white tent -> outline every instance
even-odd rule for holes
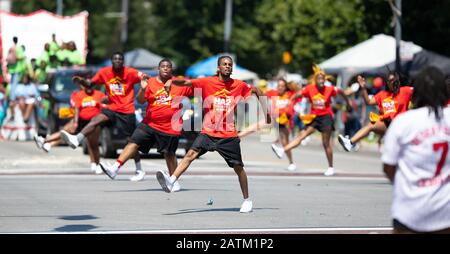
[[[243,68],[235,68],[232,73],[231,77],[235,79],[239,79],[245,81],[253,83],[258,79],[258,75],[255,73]]]
[[[383,34],[379,34],[342,52],[335,56],[321,63],[320,65],[327,73],[338,74],[338,83],[337,85],[341,87],[346,85],[351,77],[357,73],[376,68],[382,67],[395,61],[396,54],[395,53],[396,45],[395,38]],[[416,53],[422,51],[421,47],[410,42],[401,41],[400,47],[401,57],[401,61],[410,61]]]

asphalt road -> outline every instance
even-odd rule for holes
[[[0,142],[0,233],[158,233],[365,233],[388,233],[391,226],[390,212],[391,196],[391,186],[381,172],[379,153],[367,146],[358,153],[350,154],[342,152],[336,147],[335,160],[336,176],[326,177],[322,175],[327,166],[324,154],[319,143],[314,140],[307,146],[296,149],[294,154],[298,169],[295,173],[284,170],[287,165],[286,161],[277,159],[270,149],[270,143],[262,142],[257,135],[242,141],[243,158],[249,178],[250,194],[254,204],[254,211],[249,214],[238,213],[242,198],[237,178],[216,153],[210,153],[193,163],[187,172],[180,180],[182,192],[167,194],[161,190],[153,174],[159,169],[166,169],[163,159],[153,156],[142,160],[142,164],[148,175],[144,181],[136,183],[127,180],[134,170],[133,162],[128,162],[115,182],[103,175],[93,175],[88,168],[88,158],[78,149],[74,151],[67,147],[56,147],[48,154],[38,151],[33,142]],[[206,204],[210,198],[214,201],[212,205]],[[103,160],[110,163],[114,160]]]

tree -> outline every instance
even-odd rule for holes
[[[293,55],[293,62],[287,68],[292,71],[299,70],[303,73],[310,73],[311,69],[312,63],[318,63],[355,44],[367,38],[368,36],[363,21],[362,5],[360,0],[343,1],[323,0],[310,1],[306,0],[289,0],[283,1],[265,0],[259,7],[256,12],[256,18],[262,29],[262,40],[269,42],[266,49],[270,54],[275,68],[282,66],[281,57],[283,51],[290,51]]]
[[[233,22],[230,51],[237,56],[237,63],[262,75],[268,73],[275,74],[282,65],[282,53],[287,50],[293,54],[293,62],[284,67],[291,71],[298,71],[304,74],[310,73],[312,63],[318,63],[378,33],[393,34],[392,15],[388,2],[379,0],[349,0],[345,1],[325,0],[233,0]],[[185,69],[200,59],[223,52],[223,43],[225,0],[168,1],[162,0],[130,0],[128,26],[128,40],[122,49],[126,50],[141,47],[174,60],[179,68],[178,72],[183,73]],[[403,39],[413,41],[423,47],[445,55],[450,55],[450,50],[447,46],[450,42],[450,20],[447,14],[450,3],[434,0],[427,1],[403,1]],[[98,0],[64,0],[64,15],[71,15],[87,9],[89,13],[88,48],[88,63],[97,63],[108,57],[114,51],[122,48],[120,41],[120,19],[107,14],[120,12],[120,1]],[[41,9],[56,12],[56,1],[52,0],[33,1],[29,0],[13,0],[13,12],[23,14]]]
[[[450,56],[450,30],[450,19],[448,13],[450,9],[450,2],[448,1],[428,0],[430,1],[402,1],[402,13],[403,11],[402,24],[403,40],[411,41],[425,48],[444,55]]]

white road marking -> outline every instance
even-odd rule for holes
[[[122,231],[118,230],[112,231],[93,231],[85,232],[87,231],[73,232],[31,232],[27,234],[98,234],[219,234],[242,233],[264,233],[324,233],[341,232],[343,233],[348,232],[377,233],[381,231],[391,231],[394,229],[391,227],[343,227],[339,228],[337,227],[335,228],[273,228],[251,229],[201,229],[197,230],[195,229],[173,230],[126,230]]]

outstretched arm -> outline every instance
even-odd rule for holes
[[[338,92],[338,93],[345,101],[347,106],[347,110],[348,112],[352,111],[352,108],[349,100],[347,95],[346,95],[345,91],[339,89]]]
[[[291,96],[290,100],[289,104],[290,102],[290,104],[294,102],[299,98],[303,96],[302,93],[303,90],[299,90],[299,91],[292,96]]]
[[[266,123],[269,124],[271,123],[271,118],[270,114],[267,109],[268,109],[268,104],[267,106],[266,100],[260,98],[265,95],[264,94],[258,87],[252,87],[252,94],[255,94],[262,107],[263,112],[266,117]]]
[[[86,79],[80,76],[73,76],[72,78],[72,82],[75,84],[80,85],[80,84],[84,84],[86,83]]]
[[[141,81],[144,80],[142,81],[146,81],[151,78],[149,77],[151,76],[146,75],[148,74],[142,73],[141,77]]]
[[[360,75],[358,75],[357,80],[358,78],[358,83],[359,83],[362,90],[363,96],[365,101],[367,105],[375,105],[377,104],[375,98],[369,98],[368,93],[366,87],[366,81],[364,77]]]
[[[192,81],[188,79],[172,79],[172,84],[177,86],[186,87],[191,87],[192,85]]]
[[[89,78],[85,78],[80,76],[73,76],[72,78],[72,82],[78,85],[91,85],[92,83],[96,84],[93,80]]]
[[[164,88],[168,94],[170,94],[171,84],[182,87],[192,87],[192,81],[187,79],[170,79],[165,83]]]
[[[137,100],[140,104],[144,104],[146,102],[145,93],[146,90],[148,86],[148,84],[147,80],[142,79],[140,83],[141,84],[141,88],[139,90],[136,98]]]

